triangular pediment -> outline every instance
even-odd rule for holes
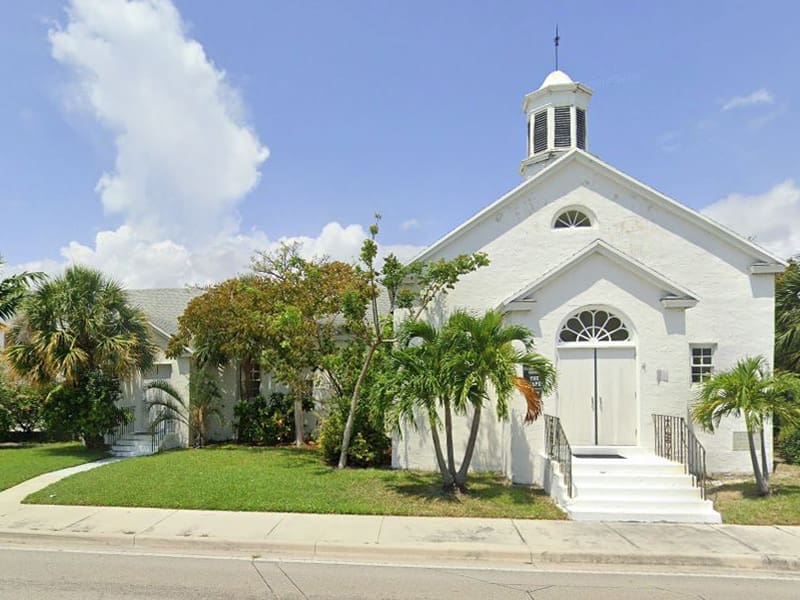
[[[659,192],[651,187],[620,171],[591,154],[579,149],[573,149],[557,159],[530,178],[466,221],[429,246],[418,255],[414,260],[429,260],[437,258],[441,251],[470,231],[500,213],[508,206],[537,186],[567,169],[572,165],[579,164],[604,175],[623,187],[641,195],[672,214],[745,253],[753,259],[754,272],[781,272],[787,263],[781,258],[715,221]]]
[[[690,308],[697,304],[698,297],[691,291],[602,240],[597,239],[569,258],[505,299],[497,308],[502,311],[529,310],[536,301],[536,293],[557,280],[562,275],[578,266],[591,257],[599,255],[661,290],[662,294],[661,303],[666,308]]]

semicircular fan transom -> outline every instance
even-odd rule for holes
[[[567,319],[559,334],[559,342],[565,343],[628,342],[631,338],[629,330],[621,318],[606,310],[600,309],[588,309],[579,312]]]
[[[556,219],[554,225],[555,228],[568,228],[591,227],[591,220],[584,212],[574,209],[563,211]]]

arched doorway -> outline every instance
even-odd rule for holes
[[[568,317],[560,328],[557,339],[559,381],[558,390],[558,414],[571,445],[636,445],[638,436],[638,410],[636,388],[636,348],[630,326],[612,310],[601,308],[584,308]]]

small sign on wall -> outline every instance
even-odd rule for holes
[[[534,388],[537,394],[541,395],[542,389],[542,383],[539,374],[535,372],[527,367],[523,366],[523,378],[529,381]]]

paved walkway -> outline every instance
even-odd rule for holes
[[[289,513],[260,513],[132,508],[28,505],[20,504],[25,496],[69,475],[110,462],[101,461],[40,476],[0,493],[0,543],[33,545],[54,541],[63,546],[91,543],[111,547],[192,554],[222,553],[240,556],[279,556],[289,558],[320,558],[425,563],[471,560],[492,562],[539,563],[574,563],[663,565],[746,568],[800,571],[800,527],[614,523],[504,519],[329,515]]]

